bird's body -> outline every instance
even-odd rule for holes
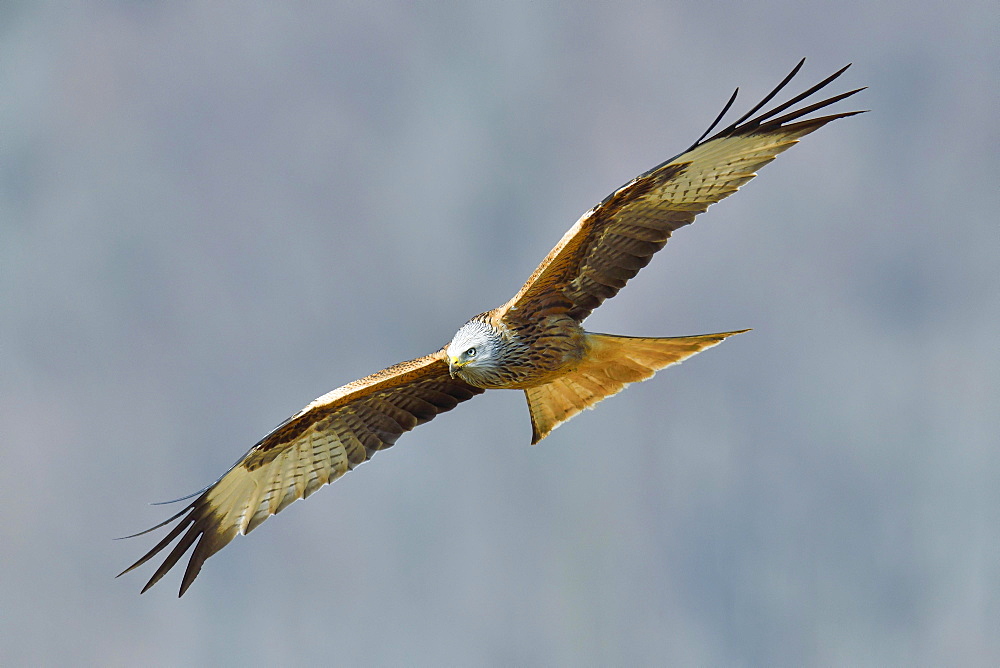
[[[641,338],[585,332],[581,322],[605,300],[615,295],[667,242],[671,233],[754,177],[756,171],[807,134],[832,121],[861,112],[846,112],[804,120],[800,118],[862,90],[850,91],[782,115],[778,115],[836,79],[846,67],[786,103],[752,118],[800,69],[802,62],[774,90],[742,118],[706,140],[735,100],[735,93],[709,130],[686,151],[628,182],[580,218],[508,303],[470,319],[444,348],[427,356],[403,362],[343,386],[313,401],[262,439],[218,481],[201,492],[182,511],[148,531],[182,518],[166,537],[124,572],[137,568],[181,536],[143,590],[152,586],[195,545],[181,584],[181,596],[191,584],[205,560],[241,533],[245,534],[294,501],[305,497],[394,443],[400,435],[490,388],[524,390],[532,423],[532,443],[537,443],[561,423],[605,398],[743,330],[687,337]]]
[[[453,374],[472,385],[485,389],[524,389],[542,384],[576,366],[585,355],[587,349],[586,334],[578,322],[564,314],[552,314],[526,321],[501,307],[476,316],[459,330],[447,348],[450,369]]]

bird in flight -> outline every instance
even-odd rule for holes
[[[180,595],[186,593],[205,561],[240,534],[247,534],[271,516],[393,445],[399,436],[489,389],[517,389],[525,392],[532,429],[532,444],[537,443],[563,422],[633,383],[651,378],[655,372],[746,330],[683,337],[645,338],[594,333],[583,330],[582,322],[605,300],[614,296],[667,242],[672,233],[755,177],[755,172],[805,136],[832,121],[864,112],[850,111],[810,118],[804,117],[863,90],[859,88],[788,111],[838,78],[849,65],[789,100],[758,114],[800,71],[804,58],[767,97],[738,119],[709,137],[735,102],[738,88],[708,130],[687,150],[631,180],[582,216],[567,232],[511,300],[464,323],[447,345],[429,355],[400,363],[343,386],[315,400],[265,436],[214,484],[181,500],[194,499],[178,513],[136,537],[180,520],[161,541],[120,575],[141,566],[181,537],[141,591],[150,589],[194,546],[181,582]]]

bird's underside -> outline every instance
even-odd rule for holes
[[[666,244],[672,232],[753,178],[756,171],[808,134],[834,120],[863,112],[851,111],[804,119],[808,115],[856,93],[857,89],[788,111],[839,77],[846,67],[786,102],[755,116],[800,70],[803,60],[771,93],[740,118],[709,138],[736,99],[735,93],[706,132],[688,150],[633,179],[578,219],[510,301],[465,323],[448,345],[432,354],[392,366],[319,397],[262,439],[216,482],[200,492],[180,512],[145,533],[180,520],[164,538],[122,574],[144,564],[180,537],[142,591],[152,586],[194,546],[179,591],[183,596],[207,559],[239,534],[246,534],[274,514],[371,458],[375,452],[392,446],[400,435],[488,389],[521,389],[526,393],[534,444],[560,424],[630,384],[650,378],[656,372],[740,332],[666,338],[637,338],[585,332],[581,322],[605,300],[613,296]]]

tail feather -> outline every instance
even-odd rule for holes
[[[646,338],[587,333],[588,352],[577,368],[549,383],[525,390],[533,429],[532,444],[536,444],[558,426],[583,410],[592,407],[605,398],[621,391],[627,384],[649,379],[659,370],[683,360],[732,336],[750,330],[741,330],[721,333],[684,337]]]

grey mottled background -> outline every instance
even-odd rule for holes
[[[997,664],[1000,660],[1000,269],[997,7],[988,2],[776,2],[548,3],[4,2],[0,15],[0,664],[11,665],[366,665],[830,665]],[[682,149],[701,133],[735,85],[743,86],[742,113],[805,55],[801,88],[852,60],[855,64],[837,87],[871,86],[851,104],[874,112],[831,125],[765,169],[760,179],[683,230],[629,287],[587,322],[591,330],[640,335],[681,335],[748,327],[755,329],[580,416],[534,449],[522,396],[491,392],[403,438],[398,446],[213,557],[186,598],[176,600],[177,573],[140,598],[137,593],[152,569],[111,579],[157,539],[110,540],[162,520],[171,509],[144,505],[191,492],[212,480],[281,419],[332,387],[444,344],[465,318],[504,302],[579,215],[632,176]]]

